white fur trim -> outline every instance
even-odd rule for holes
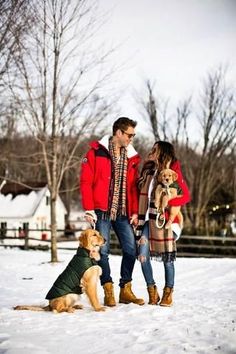
[[[130,158],[138,154],[137,153],[137,152],[134,148],[132,144],[129,144],[127,148],[127,157]]]
[[[108,135],[106,135],[98,141],[100,145],[104,146],[108,151],[109,148],[109,140],[110,136]],[[127,147],[127,157],[130,158],[136,155],[137,155],[137,151],[134,148],[132,144],[129,144]]]
[[[109,135],[105,135],[102,139],[101,137],[101,140],[98,141],[100,145],[104,146],[108,151],[109,145],[109,140],[110,136]]]
[[[171,226],[171,228],[173,232],[175,235],[174,234],[175,238],[175,241],[177,241],[180,237],[182,230],[179,224],[177,223],[172,223]]]

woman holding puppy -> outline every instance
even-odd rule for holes
[[[165,285],[162,298],[160,304],[162,306],[171,306],[173,301],[172,296],[174,285],[174,279],[175,273],[174,262],[176,258],[176,243],[175,239],[178,238],[181,232],[180,223],[178,216],[173,220],[168,220],[170,213],[171,207],[182,206],[190,201],[190,194],[186,183],[183,178],[179,162],[176,157],[173,145],[165,141],[157,141],[153,146],[144,163],[138,183],[140,192],[139,201],[139,222],[136,231],[136,238],[138,243],[139,255],[138,257],[141,263],[142,270],[147,286],[149,297],[149,304],[156,305],[159,303],[160,299],[155,282],[153,278],[153,274],[150,256],[157,257],[163,261],[165,274]],[[171,169],[177,174],[176,181],[181,191],[180,195],[168,200],[168,205],[163,216],[166,222],[162,228],[158,227],[157,219],[158,217],[158,212],[155,201],[155,192],[159,183],[158,175],[165,169]],[[164,226],[168,223],[168,227]]]

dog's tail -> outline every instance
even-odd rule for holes
[[[50,307],[49,305],[44,307],[42,306],[37,306],[23,305],[19,305],[12,308],[15,310],[24,310],[39,311],[51,311]]]

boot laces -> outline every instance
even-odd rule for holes
[[[113,290],[111,289],[108,290],[108,289],[105,291],[106,295],[111,296],[115,295],[114,294]]]
[[[165,291],[163,295],[163,297],[164,299],[162,300],[166,300],[164,301],[169,300],[171,293],[172,292],[167,292]]]

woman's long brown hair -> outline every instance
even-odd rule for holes
[[[140,177],[138,181],[138,186],[140,190],[144,182],[145,183],[147,175],[152,174],[153,174],[155,170],[157,170],[157,174],[158,176],[159,172],[165,168],[168,168],[170,164],[177,160],[175,153],[174,146],[170,143],[166,141],[159,141],[155,142],[144,163],[143,167],[141,171]]]

